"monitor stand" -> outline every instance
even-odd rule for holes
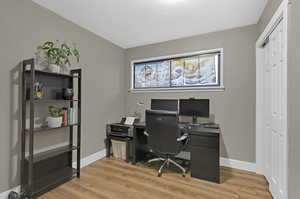
[[[196,126],[201,126],[201,124],[197,122],[197,117],[195,114],[193,117],[193,120],[191,124],[189,125]]]

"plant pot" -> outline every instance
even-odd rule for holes
[[[37,50],[39,51],[35,53],[35,58],[36,68],[39,70],[46,71],[49,67],[50,60],[47,54],[44,50],[40,49]]]
[[[61,71],[60,72],[64,74],[70,74],[70,68],[66,65],[62,65],[61,67]]]
[[[61,67],[59,65],[55,64],[50,64],[49,67],[49,71],[55,73],[60,73],[60,69]]]
[[[48,117],[47,119],[48,127],[53,128],[57,128],[62,126],[62,117]]]

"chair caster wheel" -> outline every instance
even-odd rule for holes
[[[8,198],[11,199],[20,199],[20,198],[19,194],[13,191],[12,190],[9,194]]]

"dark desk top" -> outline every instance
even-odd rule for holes
[[[220,128],[218,124],[215,124],[211,125],[204,125],[200,126],[194,125],[196,126],[191,125],[187,125],[189,126],[185,129],[189,131],[189,134],[196,135],[202,134],[203,136],[203,133],[214,134],[218,135],[222,133],[221,132]],[[145,123],[143,122],[141,123],[135,123],[134,126],[138,128],[145,128]],[[182,123],[183,125],[187,123]],[[209,127],[212,126],[214,127]]]
[[[134,126],[135,127],[145,128],[146,125],[145,122],[140,122],[142,123],[135,123]]]
[[[217,136],[217,135],[221,134],[221,132],[220,128],[209,128],[201,126],[195,126],[197,127],[193,127],[189,129],[188,128],[189,134],[193,135],[197,135],[201,134],[201,135],[205,134],[209,135],[213,135],[213,134]]]

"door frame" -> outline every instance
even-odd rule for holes
[[[283,69],[284,67],[283,74],[284,78],[283,82],[285,82],[283,93],[285,96],[283,102],[284,111],[283,109],[284,117],[283,128],[288,136],[287,125],[287,70],[288,64],[287,60],[288,56],[288,19],[288,14],[289,0],[283,0],[283,1],[269,23],[262,34],[261,34],[256,43],[256,165],[256,169],[257,173],[264,175],[265,173],[263,163],[264,146],[263,130],[263,93],[263,74],[264,54],[264,50],[262,46],[267,38],[274,30],[282,20],[283,26],[283,38],[284,42],[283,53]],[[288,137],[286,137],[285,150],[284,178],[285,180],[284,184],[285,198],[289,198],[287,196],[288,184],[287,186],[288,178],[288,141]]]

